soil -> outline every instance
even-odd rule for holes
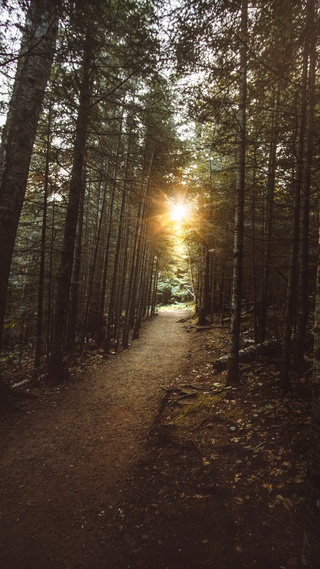
[[[299,379],[290,395],[280,395],[277,362],[258,360],[241,366],[242,383],[238,389],[225,389],[225,372],[216,372],[211,363],[227,352],[228,328],[219,324],[199,330],[189,309],[168,309],[144,324],[139,340],[134,341],[129,350],[107,357],[97,351],[88,351],[85,360],[75,367],[68,383],[56,388],[33,388],[39,399],[20,403],[15,412],[0,419],[0,456],[0,565],[1,569],[267,569],[298,569],[304,506],[304,481],[308,443],[310,394],[307,375]]]

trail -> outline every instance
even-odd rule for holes
[[[91,375],[63,386],[47,393],[36,402],[28,402],[15,415],[8,418],[0,425],[1,456],[0,461],[0,569],[99,569],[112,568],[112,554],[121,544],[112,532],[112,522],[124,481],[129,477],[133,467],[143,457],[146,438],[157,412],[163,385],[168,385],[186,364],[185,358],[191,340],[184,324],[177,321],[191,313],[185,310],[160,311],[158,316],[144,326],[139,340],[134,341],[129,349],[100,364]]]

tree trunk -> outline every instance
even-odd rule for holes
[[[44,197],[42,223],[41,238],[40,261],[39,274],[37,312],[36,327],[36,333],[35,354],[34,365],[37,369],[41,364],[43,337],[43,313],[45,289],[44,285],[45,283],[45,268],[46,246],[47,220],[48,195],[49,187],[49,172],[50,162],[51,140],[51,117],[52,105],[51,101],[49,102],[47,132],[46,149],[46,158],[44,184],[43,193],[44,191]]]
[[[289,373],[290,369],[292,335],[295,307],[295,303],[297,279],[299,241],[299,232],[300,210],[301,193],[303,170],[303,164],[305,137],[306,117],[307,74],[309,49],[308,41],[306,38],[303,54],[302,65],[302,72],[300,93],[299,108],[300,114],[298,118],[298,136],[296,152],[296,164],[295,175],[293,183],[293,203],[292,207],[293,211],[292,240],[287,290],[284,337],[282,348],[282,359],[281,374],[280,378],[281,386],[284,391],[288,390],[290,386],[290,377]]]
[[[247,20],[248,4],[247,0],[243,0],[242,4],[241,25],[241,34],[242,42],[240,50],[240,70],[239,103],[238,120],[239,124],[238,137],[238,166],[236,192],[235,217],[234,242],[233,277],[231,319],[230,342],[229,358],[227,380],[227,385],[231,385],[239,383],[239,363],[240,329],[242,286],[243,252],[244,210],[245,186],[246,156],[246,116],[247,94]]]
[[[134,237],[130,270],[130,274],[128,288],[128,294],[126,306],[126,312],[125,323],[123,333],[123,348],[126,349],[129,347],[129,340],[130,330],[134,323],[134,317],[136,301],[136,294],[138,274],[139,260],[141,241],[141,227],[144,216],[144,204],[145,196],[143,195],[139,204]]]
[[[116,188],[115,183],[112,183],[111,194],[109,202],[109,209],[108,213],[109,217],[107,232],[107,236],[106,240],[104,257],[103,262],[103,270],[101,288],[99,302],[98,316],[97,331],[97,343],[99,347],[105,340],[105,331],[104,327],[105,315],[106,293],[107,289],[107,281],[109,265],[110,255],[110,245],[112,230],[112,226],[114,211]],[[114,176],[115,179],[115,173]]]
[[[151,316],[155,315],[156,306],[157,302],[157,292],[159,276],[159,262],[158,257],[154,257],[154,269],[153,288],[151,302]]]
[[[89,319],[90,308],[93,298],[94,280],[99,252],[99,248],[101,243],[101,239],[102,231],[105,219],[105,215],[107,196],[107,180],[104,185],[101,179],[100,183],[99,194],[102,190],[102,202],[100,212],[100,214],[98,210],[98,215],[99,219],[96,220],[97,232],[93,254],[92,264],[90,268],[88,287],[86,294],[86,301],[85,305],[84,318],[85,338],[87,339],[90,332],[91,332],[89,323],[90,317]]]
[[[320,551],[320,517],[319,513],[320,507],[320,236],[319,234],[318,249],[318,265],[314,335],[314,362],[313,385],[312,410],[312,425],[309,460],[307,476],[306,506],[305,513],[306,517],[303,541],[303,546],[301,562],[301,569],[319,569]]]
[[[120,274],[122,279],[125,279],[125,275],[120,273],[120,256],[123,239],[123,235],[125,230],[125,216],[127,204],[128,190],[129,164],[131,153],[131,143],[132,125],[130,121],[128,132],[128,144],[125,167],[124,174],[124,183],[122,193],[118,225],[118,229],[113,266],[108,310],[106,331],[105,350],[109,350],[111,338],[113,337],[116,343],[116,348],[118,348],[117,343],[119,324],[122,308],[119,304],[119,281],[119,276]]]
[[[207,314],[209,313],[209,288],[210,284],[209,277],[209,269],[210,263],[208,247],[206,243],[203,243],[202,246],[202,292],[200,296],[200,301],[198,321],[197,326],[205,326],[210,324],[207,318]]]
[[[299,283],[298,294],[299,306],[297,326],[297,332],[295,340],[295,363],[298,368],[303,367],[304,358],[305,340],[307,328],[309,308],[308,304],[309,292],[309,229],[310,203],[310,191],[313,149],[314,127],[315,91],[316,42],[317,38],[317,31],[314,20],[314,11],[315,9],[314,0],[309,0],[307,7],[308,12],[307,16],[308,20],[307,28],[310,48],[309,77],[308,84],[308,105],[306,119],[306,135],[302,190],[301,203],[301,236],[299,266]]]
[[[60,264],[58,268],[56,301],[54,319],[54,327],[49,371],[52,382],[57,383],[65,380],[66,374],[63,361],[64,353],[64,343],[66,328],[73,261],[78,216],[81,197],[81,191],[83,187],[82,180],[85,158],[92,80],[92,59],[91,38],[88,31],[83,55],[82,76],[76,131],[72,173],[71,177],[69,199],[65,223],[64,238]]]
[[[274,97],[274,108],[272,118],[271,135],[269,153],[268,176],[268,181],[266,201],[266,231],[264,253],[264,261],[262,281],[261,304],[261,311],[258,334],[258,342],[263,343],[266,337],[267,318],[269,301],[269,292],[270,270],[272,243],[274,204],[274,198],[276,171],[276,160],[278,136],[278,111],[280,100],[280,90],[278,85]]]
[[[138,302],[138,293],[139,277],[141,277],[140,269],[142,261],[143,239],[143,224],[146,219],[146,201],[150,188],[151,173],[154,155],[154,150],[152,150],[147,172],[144,181],[144,175],[142,178],[142,185],[141,196],[139,204],[132,254],[132,260],[130,272],[130,277],[128,291],[128,297],[126,309],[126,316],[123,334],[123,348],[126,349],[129,347],[129,339],[130,329],[135,326],[136,317],[136,302]],[[145,153],[146,151],[146,140],[145,142]],[[137,332],[137,326],[135,332]]]
[[[2,337],[8,284],[12,258],[20,215],[24,199],[33,146],[39,117],[46,87],[49,77],[54,54],[58,26],[59,2],[53,2],[49,0],[32,0],[29,6],[24,31],[22,38],[18,64],[7,120],[4,130],[1,151],[0,210],[0,350]]]
[[[77,229],[75,243],[72,280],[70,288],[70,312],[69,316],[66,346],[67,352],[70,353],[75,347],[75,342],[77,330],[77,326],[79,322],[79,299],[80,293],[81,271],[82,248],[84,209],[84,199],[86,180],[86,168],[84,164],[82,179],[82,188],[80,194],[80,200],[78,216]]]

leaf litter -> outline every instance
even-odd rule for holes
[[[144,546],[141,567],[227,569],[232,567],[243,568],[275,569],[281,567],[298,568],[304,510],[305,480],[310,423],[310,379],[293,377],[293,390],[284,396],[280,389],[280,372],[275,364],[256,359],[249,364],[241,364],[241,383],[239,388],[225,388],[226,372],[216,372],[211,363],[226,352],[227,328],[216,326],[202,334],[200,339],[194,332],[192,351],[184,371],[169,385],[162,385],[164,393],[159,414],[150,435],[150,449],[148,459],[141,467],[146,473],[151,486],[143,491],[144,523],[151,526],[150,534],[161,536],[162,549],[157,553],[164,563],[152,565],[154,558],[154,542]],[[148,507],[149,499],[154,505]]]

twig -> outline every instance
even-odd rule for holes
[[[179,401],[183,399],[190,398],[198,397],[197,396],[197,394],[193,393],[186,393],[184,394],[172,401],[168,403],[168,407],[169,406],[176,404]]]
[[[281,430],[287,428],[287,425],[283,424],[278,426],[277,429],[274,430],[269,433],[269,436],[274,434],[278,432],[281,428]],[[251,448],[256,449],[265,444],[266,444],[268,439],[265,439],[265,440],[258,444],[253,446],[253,447]]]
[[[280,520],[268,514],[266,514],[266,516],[282,525],[286,528],[293,532],[294,533],[299,534],[299,532],[287,524],[284,523]]]
[[[194,389],[194,390],[201,391],[210,391],[210,389],[202,387],[198,387],[191,384],[185,384],[180,386],[183,388]]]

